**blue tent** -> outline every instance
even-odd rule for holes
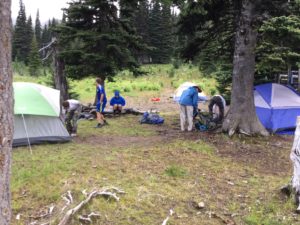
[[[254,99],[256,108],[256,112],[258,117],[261,122],[270,132],[274,133],[278,133],[290,130],[294,130],[296,126],[296,120],[297,116],[300,116],[300,95],[292,89],[286,86],[279,84],[271,83],[264,84],[255,86],[254,93]]]

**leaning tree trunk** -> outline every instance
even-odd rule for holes
[[[53,53],[54,71],[54,84],[56,89],[60,90],[61,96],[61,101],[63,101],[69,99],[68,85],[67,80],[65,74],[65,64],[63,59],[59,56],[60,54],[59,46],[58,45],[57,41],[55,41],[53,45]]]
[[[10,183],[11,161],[11,155],[13,136],[13,92],[12,83],[11,54],[11,25],[11,0],[1,0],[0,3],[0,73],[0,225],[6,225],[10,224],[11,216],[11,204]]]
[[[256,14],[255,9],[256,0],[242,0],[239,22],[239,26],[236,34],[235,47],[233,66],[233,78],[231,98],[231,105],[228,113],[223,123],[223,130],[231,136],[237,131],[251,135],[255,134],[268,135],[268,133],[257,118],[254,104],[253,87],[255,68],[255,50],[257,39],[257,32],[254,26]]]

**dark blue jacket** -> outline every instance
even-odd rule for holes
[[[120,105],[125,106],[126,103],[124,98],[119,95],[121,94],[117,91],[115,91],[115,95],[110,101],[110,105],[112,106],[118,104],[116,105]]]

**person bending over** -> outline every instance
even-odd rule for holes
[[[114,114],[118,113],[121,114],[122,110],[122,109],[125,105],[126,104],[125,100],[121,95],[120,97],[120,93],[119,91],[115,91],[114,93],[114,97],[110,100],[110,104],[113,108],[113,110]]]
[[[209,109],[210,114],[213,116],[213,121],[217,123],[222,123],[224,118],[224,114],[226,106],[226,102],[224,98],[220,95],[214,95],[210,100],[208,107]]]
[[[64,101],[62,104],[63,107],[65,112],[65,122],[67,130],[72,137],[78,136],[77,135],[77,127],[78,121],[82,108],[82,106],[78,100],[71,99]]]
[[[96,81],[96,90],[97,94],[96,109],[97,119],[98,123],[95,128],[101,128],[103,125],[108,124],[105,119],[104,116],[104,110],[107,103],[107,100],[104,85],[104,80],[101,78],[97,78]]]
[[[198,106],[198,93],[202,92],[200,88],[197,86],[193,86],[183,91],[179,101],[180,107],[180,117],[181,131],[185,131],[186,122],[188,122],[188,126],[187,130],[192,132],[193,124],[193,116],[197,114]]]

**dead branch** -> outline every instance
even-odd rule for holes
[[[27,217],[35,220],[38,220],[49,216],[51,215],[55,207],[56,206],[51,205],[53,206],[48,207],[48,209],[47,210],[43,210],[43,213],[39,215],[33,215]],[[20,218],[20,216],[15,219],[19,220]],[[19,213],[18,215],[20,215]]]
[[[88,215],[82,215],[78,217],[80,218],[78,218],[80,222],[87,223],[92,223],[92,218],[95,217],[100,217],[100,214],[99,213],[95,213],[93,212]]]
[[[89,194],[86,199],[81,202],[75,207],[67,211],[67,212],[63,218],[59,223],[58,225],[67,225],[72,217],[74,215],[79,211],[94,198],[98,196],[102,196],[115,199],[117,201],[121,200],[120,199],[117,195],[115,192],[116,192],[119,193],[125,193],[125,192],[119,189],[112,187],[114,188],[110,188],[104,189],[99,191],[99,190],[94,191]]]
[[[49,48],[57,41],[56,38],[52,38],[51,42],[42,48],[38,50],[38,52],[42,52],[44,50]]]
[[[62,209],[63,212],[72,202],[73,204],[73,198],[71,194],[71,191],[67,191],[68,192],[61,196],[63,199],[63,201],[64,199],[66,203],[65,205]]]
[[[46,56],[42,59],[42,63],[43,62],[46,60],[52,55],[53,51],[54,50],[52,50],[48,52]]]
[[[69,200],[70,200],[70,203],[73,203],[73,198],[71,192],[72,191],[67,191],[67,195]]]
[[[165,220],[163,221],[162,225],[167,225],[167,223],[170,218],[174,213],[173,209],[170,209],[169,214]]]
[[[80,216],[79,217],[79,221],[85,223],[90,223],[91,224],[92,223],[92,219],[88,217]]]

